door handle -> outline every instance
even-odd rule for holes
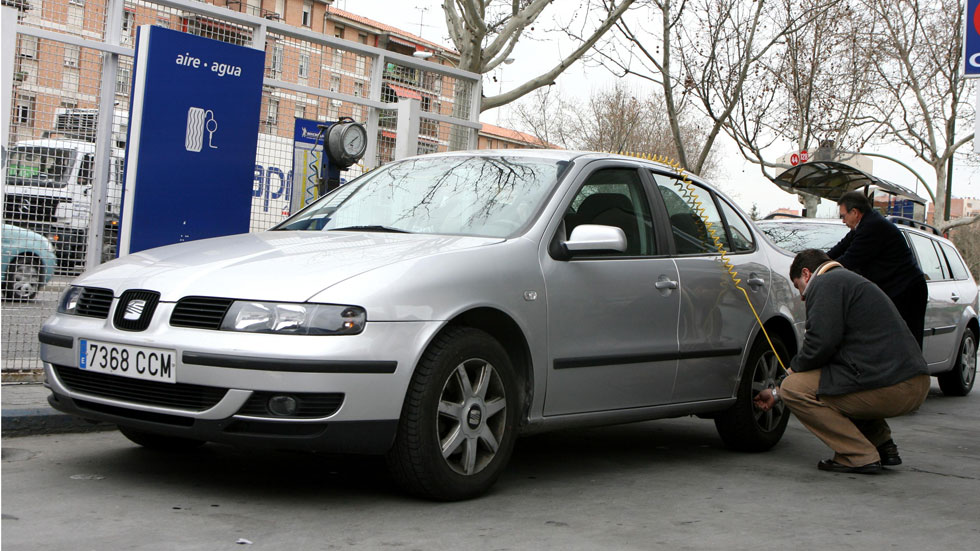
[[[676,281],[671,280],[665,276],[661,276],[659,280],[655,284],[655,288],[659,290],[676,289],[678,285]]]
[[[952,301],[957,303],[960,298],[954,291],[951,296]]]
[[[755,287],[759,287],[765,285],[765,280],[757,275],[756,273],[751,273],[747,281],[749,285]]]

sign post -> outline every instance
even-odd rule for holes
[[[221,42],[156,26],[145,25],[138,28],[120,230],[120,255],[173,243],[245,232],[249,230],[264,64],[264,51]]]

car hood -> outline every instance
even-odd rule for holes
[[[176,301],[185,296],[198,295],[273,301],[302,302],[334,284],[377,268],[399,262],[497,243],[503,239],[438,235],[350,232],[269,231],[195,241],[146,250],[117,259],[81,276],[75,284],[111,288],[117,295],[128,288],[160,291],[162,301]]]

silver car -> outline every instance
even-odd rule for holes
[[[269,231],[185,243],[130,254],[80,276],[63,296],[58,313],[45,322],[39,336],[53,407],[88,418],[113,422],[134,442],[150,447],[192,447],[205,441],[336,452],[385,454],[395,479],[413,494],[446,501],[476,496],[490,488],[507,462],[519,434],[562,428],[621,423],[694,414],[713,419],[726,446],[755,452],[775,446],[786,426],[788,410],[756,411],[750,398],[781,374],[775,349],[785,364],[796,352],[802,329],[802,308],[784,272],[786,255],[768,243],[729,200],[697,179],[687,182],[664,164],[605,154],[507,150],[428,155],[404,160],[374,170],[333,192]],[[728,271],[716,245],[721,244],[739,284]],[[773,343],[769,346],[753,308]]]
[[[940,388],[945,395],[966,396],[971,390],[976,379],[978,337],[980,333],[978,321],[978,287],[958,250],[952,242],[942,237],[929,226],[904,219],[894,219],[910,246],[919,265],[926,277],[929,296],[924,320],[923,353],[932,374],[937,377]],[[757,222],[757,226],[778,245],[794,252],[807,248],[830,249],[851,230],[838,220],[798,219],[783,219]]]

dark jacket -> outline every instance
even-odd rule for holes
[[[822,395],[838,395],[893,385],[920,374],[928,373],[927,367],[917,343],[892,302],[877,286],[859,275],[840,267],[836,267],[820,275],[813,276],[806,289],[806,331],[801,349],[791,362],[791,368],[795,371],[822,369],[818,391]]]
[[[849,232],[841,241],[828,251],[830,258],[838,261],[846,268],[863,276],[876,284],[890,297],[894,298],[907,288],[910,283],[924,278],[906,241],[897,227],[876,211],[872,210],[864,214],[857,227]]]

